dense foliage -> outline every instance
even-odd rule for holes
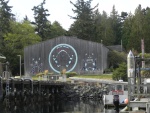
[[[10,28],[12,29],[11,32],[7,33],[7,35],[4,35],[4,39],[5,51],[3,51],[3,53],[6,57],[8,62],[10,62],[10,66],[9,67],[12,72],[14,72],[11,74],[15,74],[16,71],[20,72],[19,71],[19,57],[16,55],[21,55],[22,57],[22,62],[24,61],[23,58],[24,59],[23,55],[24,51],[24,47],[26,47],[26,46],[34,44],[41,41],[41,39],[38,35],[34,33],[34,27],[33,27],[29,24],[30,23],[26,21],[22,23],[14,22],[16,21],[11,21]],[[23,71],[23,68],[22,69]]]
[[[113,72],[113,77],[112,75],[113,80],[118,80],[116,81],[120,80],[127,81],[127,66],[125,62],[122,63],[118,65],[120,66]]]
[[[73,11],[76,16],[71,18],[76,20],[74,22],[70,27],[69,32],[70,35],[75,35],[79,37],[80,38],[97,42],[101,42],[101,40],[103,40],[103,44],[106,45],[117,45],[122,43],[126,51],[133,49],[138,52],[141,52],[141,39],[145,39],[145,49],[147,53],[150,52],[150,45],[148,44],[150,40],[150,31],[149,33],[150,25],[150,7],[144,8],[140,5],[137,7],[134,14],[125,12],[121,12],[121,14],[118,14],[118,12],[115,8],[115,6],[113,6],[110,16],[104,11],[103,10],[102,14],[98,11],[97,7],[91,8],[91,4],[92,0],[84,1],[86,0],[78,0],[75,5],[71,2],[75,8]]]
[[[12,6],[9,6],[8,3],[10,1],[0,0],[0,51],[2,51],[4,47],[3,40],[4,42],[4,35],[8,33],[10,31],[11,31],[10,25],[10,21],[11,21],[14,15],[11,13],[11,10]]]
[[[110,51],[109,50],[108,56],[109,68],[110,68],[114,69],[119,67],[119,63],[120,64],[124,62],[126,62],[127,56],[124,52]]]
[[[66,30],[64,30],[62,26],[61,26],[59,22],[55,21],[54,21],[51,26],[51,32],[50,36],[52,36],[49,38],[54,38],[59,36],[66,35]]]
[[[22,55],[22,64],[23,62],[23,51],[24,47],[42,41],[64,35],[69,35],[69,36],[73,35],[79,38],[91,41],[98,42],[102,43],[107,46],[110,45],[118,45],[122,42],[124,50],[127,52],[132,49],[136,54],[141,53],[141,39],[144,39],[145,45],[145,53],[150,53],[150,31],[149,33],[150,25],[150,7],[144,8],[140,5],[136,8],[134,14],[125,12],[121,12],[120,15],[115,7],[116,6],[112,6],[112,11],[108,15],[104,10],[101,14],[98,8],[98,4],[95,4],[95,7],[91,7],[92,0],[78,0],[74,3],[70,1],[73,7],[72,11],[73,11],[75,15],[69,16],[76,21],[72,24],[67,32],[64,28],[63,28],[58,21],[51,23],[47,17],[50,16],[49,11],[43,6],[47,3],[45,0],[37,6],[33,6],[33,9],[31,9],[33,12],[35,21],[30,23],[30,19],[26,16],[22,21],[18,22],[15,16],[11,11],[12,7],[8,5],[9,1],[5,0],[0,0],[0,53],[6,56],[6,60],[0,60],[5,63],[6,61],[10,62],[9,69],[15,74],[19,73],[19,59],[17,55]],[[125,61],[126,54],[122,54],[112,51],[109,54],[109,63],[110,63],[109,67],[118,68],[119,64]]]
[[[92,0],[85,1],[83,0],[78,0],[75,5],[73,2],[69,2],[76,8],[71,10],[77,15],[75,17],[69,16],[73,19],[75,19],[75,21],[71,26],[69,31],[71,34],[72,35],[78,36],[77,37],[82,39],[87,40],[95,41],[95,26],[94,22],[95,24],[94,13],[94,9],[98,6],[96,6],[93,8],[91,8],[91,2]]]
[[[36,6],[34,6],[32,10],[34,11],[34,16],[35,22],[31,22],[36,26],[35,32],[36,31],[38,35],[42,38],[42,42],[43,41],[47,39],[49,35],[51,30],[50,29],[51,26],[50,23],[47,18],[50,14],[46,13],[48,12],[48,10],[44,8],[45,0],[43,0],[43,1],[40,5]]]

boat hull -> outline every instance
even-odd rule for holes
[[[113,96],[115,95],[103,95],[103,100],[104,106],[114,106],[113,101]],[[124,100],[128,98],[128,96],[126,95],[119,95],[119,106],[126,106],[127,104],[128,103],[124,103]]]

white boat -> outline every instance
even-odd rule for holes
[[[120,106],[124,106],[127,105],[126,100],[124,99],[128,99],[128,88],[127,90],[128,86],[128,83],[126,82],[119,81],[105,85],[108,87],[106,87],[107,89],[107,93],[105,94],[103,94],[103,100],[104,106],[114,106],[114,100],[113,102],[114,96],[117,96],[119,100],[119,104]]]

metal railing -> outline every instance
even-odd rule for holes
[[[150,79],[150,77],[128,77],[128,101],[129,99],[128,103],[128,107],[130,110],[130,101],[133,101],[136,97],[137,101],[140,101],[141,98],[150,98],[150,92],[149,94],[150,91],[147,91],[147,88],[150,88],[150,82],[148,83],[144,82],[147,80],[145,79]]]

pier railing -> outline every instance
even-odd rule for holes
[[[142,107],[146,108],[146,103],[150,102],[150,77],[140,77],[136,76],[138,77],[128,77],[128,101],[129,99],[128,104],[128,109],[132,108],[130,107],[136,107],[134,106],[138,107]],[[147,81],[149,80],[149,82],[145,82]]]

